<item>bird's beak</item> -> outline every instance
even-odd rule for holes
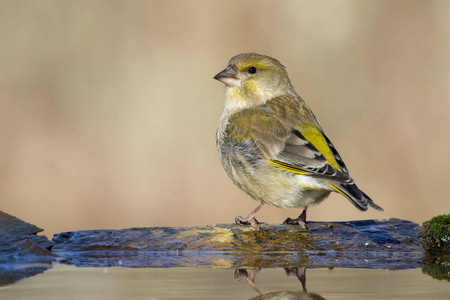
[[[229,66],[223,70],[213,77],[215,79],[225,84],[230,87],[233,86],[240,86],[242,81],[239,75],[237,70],[233,67]]]

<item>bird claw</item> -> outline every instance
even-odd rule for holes
[[[302,229],[307,230],[307,227],[305,222],[300,218],[292,219],[288,217],[283,223],[283,224],[294,225],[299,225]]]
[[[260,231],[261,231],[261,229],[259,225],[258,226],[259,223],[254,216],[252,217],[250,217],[244,218],[240,216],[236,216],[235,219],[235,223],[239,225],[245,225],[250,224],[255,230]]]
[[[292,219],[288,217],[283,223],[283,224],[296,225],[300,225],[301,228],[305,230],[307,230],[306,221],[306,207],[301,214],[295,219]]]

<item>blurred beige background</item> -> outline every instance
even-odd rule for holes
[[[211,78],[226,66],[227,61],[235,54],[252,51],[277,57],[287,68],[294,86],[314,111],[327,134],[335,144],[360,187],[385,209],[383,213],[371,210],[363,214],[341,196],[335,194],[322,204],[309,210],[309,220],[342,220],[395,217],[422,222],[437,214],[450,213],[450,206],[446,187],[450,181],[450,164],[448,157],[450,146],[450,2],[445,1],[159,1],[18,1],[0,1],[0,209],[41,227],[48,235],[67,230],[145,226],[183,226],[232,222],[236,214],[247,215],[257,204],[232,184],[221,167],[215,146],[214,133],[223,108],[224,86]],[[301,211],[265,207],[259,214],[258,220],[266,222],[282,222],[287,216],[294,217]]]

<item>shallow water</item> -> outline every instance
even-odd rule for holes
[[[246,282],[244,274],[251,275],[251,270],[241,271],[241,281],[235,280],[235,270],[225,269],[195,268],[78,268],[73,266],[56,264],[52,268],[38,275],[21,280],[14,284],[0,287],[0,299],[139,299],[146,300],[169,299],[317,299],[421,299],[446,300],[450,299],[450,283],[434,279],[422,273],[421,269],[396,270],[352,269],[306,269],[305,289],[299,279],[292,271],[289,277],[283,268],[255,270],[255,290]],[[297,274],[303,275],[303,270],[299,269]]]

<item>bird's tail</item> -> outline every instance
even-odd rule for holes
[[[380,211],[383,211],[383,209],[372,201],[369,196],[368,196],[357,187],[356,184],[341,184],[337,185],[331,184],[330,185],[335,191],[339,193],[345,197],[356,207],[361,210],[366,211],[369,206]]]

